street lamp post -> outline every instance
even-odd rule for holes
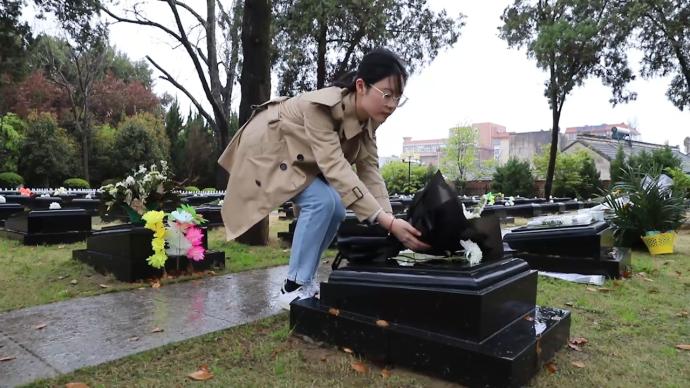
[[[412,194],[411,179],[411,165],[413,162],[416,163],[419,161],[416,159],[414,154],[409,154],[411,155],[407,155],[407,157],[402,160],[403,162],[408,164],[408,177],[407,194],[410,195]]]

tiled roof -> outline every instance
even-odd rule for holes
[[[578,127],[570,127],[566,128],[565,133],[569,134],[576,133],[580,134],[581,133],[610,133],[612,127],[615,127],[629,129],[634,136],[640,135],[639,131],[636,128],[630,127],[624,123],[620,123],[616,124],[609,124],[593,125],[589,125]]]
[[[619,145],[622,145],[626,156],[635,155],[643,151],[651,152],[652,150],[663,148],[665,145],[637,141],[617,140],[595,136],[579,135],[575,141],[564,148],[563,152],[574,144],[578,142],[596,152],[609,161],[614,159],[618,149]],[[682,153],[677,146],[670,147],[674,155],[681,160],[681,167],[686,173],[690,173],[690,156]]]

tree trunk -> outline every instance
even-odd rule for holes
[[[321,89],[325,86],[326,72],[326,51],[327,47],[326,43],[327,37],[327,22],[322,12],[322,19],[318,21],[319,23],[319,29],[317,37],[317,81],[316,85],[317,89]]]
[[[552,185],[555,170],[556,158],[558,149],[559,131],[559,125],[560,113],[555,95],[551,97],[552,101],[552,134],[550,151],[546,179],[544,189],[544,195],[547,200],[551,197]]]
[[[271,16],[271,0],[245,0],[241,38],[242,42],[243,64],[240,82],[241,86],[241,99],[239,115],[239,125],[242,126],[249,118],[252,111],[251,106],[265,101],[270,98],[270,60],[271,38],[270,34]],[[239,242],[252,245],[267,245],[269,221],[268,216],[235,240]]]

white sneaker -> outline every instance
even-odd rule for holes
[[[289,311],[291,303],[296,300],[309,298],[314,297],[319,298],[320,288],[320,284],[315,277],[309,284],[303,285],[296,289],[290,292],[286,291],[285,286],[286,280],[281,288],[279,296],[277,298],[277,304],[282,308]]]

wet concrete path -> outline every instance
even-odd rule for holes
[[[159,289],[148,288],[76,299],[11,311],[0,315],[0,357],[15,357],[8,361],[0,361],[0,387],[11,387],[70,372],[83,367],[96,365],[175,342],[269,317],[281,311],[274,301],[287,271],[287,266],[224,275],[165,286]],[[319,279],[325,280],[330,270],[330,265],[322,264],[319,270]],[[164,331],[154,333],[157,327]]]

